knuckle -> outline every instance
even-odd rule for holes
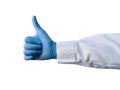
[[[29,42],[33,40],[33,37],[29,36],[28,35],[25,39],[25,42]]]

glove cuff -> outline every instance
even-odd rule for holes
[[[52,51],[53,54],[53,59],[57,59],[57,55],[56,48],[56,42],[54,42],[53,45],[53,50],[52,48],[53,52]]]

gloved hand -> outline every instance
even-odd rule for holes
[[[32,21],[34,27],[36,31],[36,35],[32,37],[30,36],[29,36],[25,38],[24,51],[24,59],[29,60],[34,60],[38,59],[40,60],[55,59],[57,57],[56,52],[56,42],[53,41],[48,35],[41,27],[38,23],[36,19],[36,16],[33,16]]]

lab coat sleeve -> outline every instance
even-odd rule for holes
[[[96,35],[85,38],[77,41],[73,41],[59,42],[57,44],[57,55],[58,63],[67,64],[77,64],[90,67],[101,68],[105,68],[120,69],[120,34],[98,34],[100,35]]]

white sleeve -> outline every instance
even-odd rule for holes
[[[58,63],[69,64],[77,64],[85,66],[100,68],[109,68],[120,69],[120,34],[99,34],[101,35],[97,35],[90,37],[77,41],[71,41],[61,42],[57,43],[57,55]]]

